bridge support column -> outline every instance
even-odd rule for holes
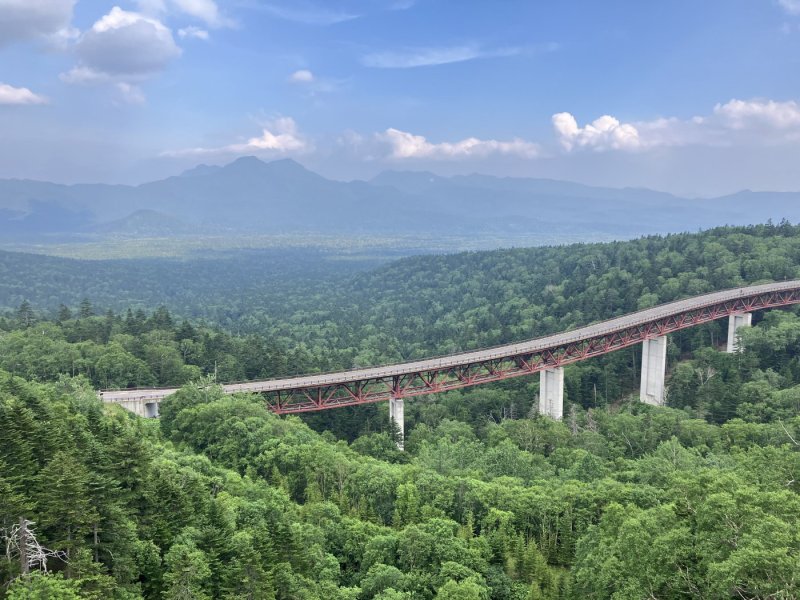
[[[737,332],[740,327],[747,326],[751,326],[752,322],[752,313],[732,313],[729,317],[728,333],[727,338],[727,353],[734,353],[739,350],[737,336]]]
[[[145,416],[145,412],[144,403],[141,399],[134,398],[118,402],[119,405],[138,416]]]
[[[664,402],[666,359],[667,339],[666,335],[644,340],[642,348],[642,361],[641,378],[640,401],[653,405],[662,406]]]
[[[399,437],[397,444],[399,450],[404,450],[404,400],[401,398],[391,398],[389,402],[389,410],[390,422],[394,423],[399,431]]]
[[[557,420],[563,419],[564,373],[563,367],[558,367],[553,369],[547,369],[540,371],[539,413],[550,417]]]

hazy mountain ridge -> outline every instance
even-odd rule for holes
[[[567,181],[502,177],[475,174],[444,177],[429,172],[385,171],[369,181],[333,181],[317,174],[290,159],[265,162],[253,157],[242,157],[224,166],[199,165],[176,176],[135,186],[96,184],[66,185],[19,179],[0,180],[0,234],[33,237],[40,234],[185,235],[197,232],[274,233],[322,232],[326,233],[391,232],[395,234],[432,233],[599,232],[623,235],[690,230],[724,224],[740,224],[785,218],[800,222],[800,192],[742,192],[712,199],[690,199],[648,189],[595,187]]]

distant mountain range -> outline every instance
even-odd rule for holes
[[[743,192],[711,199],[689,199],[647,189],[614,189],[546,179],[502,178],[483,175],[444,177],[427,172],[386,171],[369,181],[342,182],[326,179],[290,159],[267,162],[244,156],[222,167],[201,165],[176,176],[136,186],[96,184],[63,185],[29,180],[0,179],[0,237],[34,239],[39,236],[109,235],[150,236],[238,233],[391,233],[395,235],[422,233],[474,234],[599,233],[625,236],[691,230],[719,225],[763,222],[768,219],[800,221],[800,192]]]

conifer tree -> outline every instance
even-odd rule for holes
[[[80,301],[79,312],[79,317],[82,319],[86,319],[94,315],[94,310],[92,305],[88,298],[84,298]]]
[[[57,317],[57,322],[62,324],[72,319],[72,311],[63,303],[59,305],[59,309]]]
[[[17,310],[16,316],[19,327],[26,329],[32,326],[36,322],[36,317],[32,307],[28,300],[23,300]]]
[[[182,541],[174,544],[164,558],[167,569],[164,578],[165,587],[163,596],[164,600],[208,600],[212,597],[207,590],[206,586],[212,575],[205,554],[189,541]]]
[[[89,494],[90,475],[85,466],[66,451],[58,451],[37,476],[37,506],[41,521],[40,525],[47,531],[52,545],[66,552],[67,572],[69,576],[69,561],[84,544],[84,537],[89,533],[92,523],[97,522],[98,516],[90,501]]]

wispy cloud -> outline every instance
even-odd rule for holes
[[[800,15],[800,0],[778,0],[779,5],[788,13],[794,15]]]
[[[416,4],[416,0],[391,0],[388,6],[388,10],[406,10],[412,8]]]
[[[208,31],[194,26],[188,26],[178,30],[178,34],[180,38],[195,38],[207,41],[209,39],[209,35]]]
[[[220,27],[234,27],[236,22],[221,13],[215,0],[135,0],[142,13],[161,19],[171,13],[182,14],[203,21],[207,26],[215,28]]]
[[[358,18],[362,15],[340,10],[332,9],[306,2],[293,2],[289,4],[282,4],[267,2],[262,2],[258,0],[244,0],[241,5],[242,7],[265,12],[273,16],[286,20],[312,25],[326,26],[348,21]]]
[[[476,44],[471,44],[452,46],[407,48],[403,50],[371,53],[363,56],[361,61],[364,66],[375,68],[398,69],[432,66],[463,62],[472,60],[515,56],[519,55],[555,51],[559,45],[551,43],[541,46],[516,46],[496,48],[486,48]]]

